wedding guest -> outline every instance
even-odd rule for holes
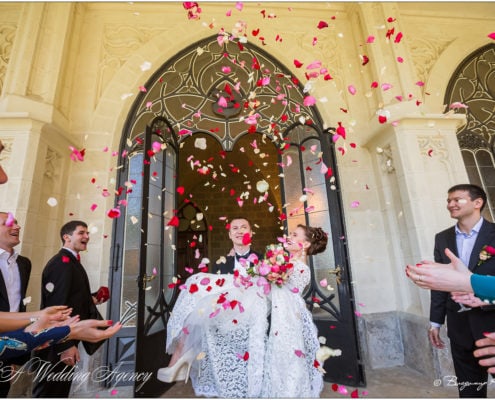
[[[41,343],[45,346],[57,344],[67,340],[81,340],[92,343],[99,342],[112,336],[121,328],[121,324],[117,323],[111,328],[112,321],[91,319],[79,322],[79,315],[68,319],[72,309],[65,306],[53,306],[34,312],[0,312],[0,359],[2,361],[21,356],[28,355]],[[0,164],[0,184],[7,183],[8,177]],[[61,320],[64,326],[56,327],[50,327],[54,322]],[[0,140],[0,154],[5,148]]]
[[[487,397],[487,385],[480,385],[480,382],[487,382],[488,376],[486,368],[480,366],[473,354],[475,347],[475,341],[484,337],[483,332],[495,331],[495,311],[484,307],[473,308],[462,312],[459,304],[454,301],[448,292],[432,290],[431,293],[429,338],[433,346],[442,349],[444,344],[439,335],[441,326],[447,318],[447,333],[450,340],[451,353],[458,382],[466,383],[458,386],[459,397]],[[482,188],[471,184],[462,184],[451,187],[448,191],[447,208],[452,218],[457,220],[457,224],[437,234],[435,238],[434,258],[436,262],[447,264],[451,262],[445,253],[445,249],[450,248],[471,271],[484,275],[495,275],[495,259],[479,263],[479,253],[485,245],[495,246],[495,224],[488,222],[481,217],[481,212],[485,205],[487,200],[486,194]]]
[[[3,184],[7,182],[8,181],[8,177],[6,173],[0,163],[0,184]],[[2,142],[0,140],[0,153],[4,150],[4,146]]]
[[[20,232],[21,228],[16,220],[12,215],[5,212],[0,212],[0,311],[5,312],[22,312],[26,311],[26,306],[24,302],[31,271],[31,263],[29,259],[20,255],[15,251],[15,247],[20,244]],[[10,389],[10,379],[0,379],[0,397],[7,397]],[[29,355],[10,360],[10,364],[2,367],[11,370],[13,365],[22,365],[29,360]]]
[[[454,301],[462,302],[471,307],[483,307],[495,301],[495,276],[491,276],[474,274],[447,248],[444,252],[451,261],[451,264],[442,264],[429,261],[423,261],[419,264],[413,265],[407,265],[406,273],[410,280],[420,287],[427,289],[431,289],[452,292],[459,291],[464,293],[452,296]],[[485,338],[477,340],[474,344],[479,348],[472,353],[478,358],[484,357],[478,361],[481,366],[485,367],[489,367],[488,372],[494,375],[495,371],[495,357],[485,358],[490,355],[495,356],[495,333],[484,333]],[[474,295],[468,292],[474,292]]]
[[[62,226],[60,233],[63,247],[46,265],[42,274],[42,285],[41,308],[54,305],[67,305],[73,309],[73,314],[79,316],[83,320],[94,318],[97,313],[95,304],[97,300],[92,296],[88,276],[80,261],[80,252],[86,250],[89,239],[89,232],[86,222],[76,220],[68,222]],[[80,359],[77,340],[68,340],[64,342],[36,352],[36,356],[43,360],[51,362],[53,366],[53,372],[62,372],[66,365],[73,368]],[[34,380],[33,397],[69,397],[72,380],[72,375],[67,379],[55,381],[47,380],[44,375]]]

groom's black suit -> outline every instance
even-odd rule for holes
[[[216,264],[214,273],[229,274],[230,272],[230,274],[234,272],[235,262],[236,256],[227,256],[226,258],[226,262]],[[262,257],[259,253],[251,249],[250,249],[248,253],[244,255],[242,255],[242,258],[247,258],[251,254],[255,254],[260,258]]]
[[[495,332],[495,306],[478,307],[471,310],[459,313],[459,305],[451,299],[451,293],[431,290],[430,321],[442,324],[447,316],[447,330],[450,341],[452,356],[458,384],[466,382],[476,383],[487,381],[487,369],[480,366],[473,354],[475,348],[474,341],[484,337],[483,332]],[[495,246],[495,224],[484,220],[477,237],[470,257],[469,268],[473,273],[484,275],[495,275],[495,256],[483,262],[478,266],[480,252],[485,245]],[[435,238],[435,246],[434,255],[435,261],[446,264],[451,263],[444,251],[447,247],[459,257],[456,241],[455,227],[451,227],[437,234]],[[479,391],[477,385],[459,391],[460,397],[487,397],[487,388],[485,384]]]

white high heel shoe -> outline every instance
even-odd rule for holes
[[[195,358],[193,351],[189,349],[189,351],[182,355],[173,366],[169,367],[161,368],[157,371],[157,379],[163,382],[171,383],[171,382],[184,380],[187,384],[192,364]]]

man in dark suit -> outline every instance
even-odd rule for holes
[[[487,397],[487,383],[488,377],[487,368],[480,366],[472,351],[476,350],[475,341],[484,337],[483,332],[495,332],[495,306],[491,305],[460,311],[460,306],[451,299],[451,293],[431,290],[430,321],[429,339],[435,348],[445,348],[439,334],[441,326],[447,318],[447,329],[456,377],[456,381],[460,397]],[[481,213],[487,201],[487,196],[483,189],[475,185],[467,184],[455,185],[448,190],[447,208],[452,218],[457,219],[457,224],[437,234],[435,238],[434,258],[436,262],[448,264],[450,261],[445,254],[446,247],[452,250],[469,268],[474,273],[485,275],[495,275],[495,257],[484,261],[480,260],[480,253],[485,245],[495,246],[495,224],[488,222],[481,217]]]
[[[92,295],[87,274],[80,262],[80,252],[86,250],[89,239],[88,225],[82,221],[70,221],[63,226],[60,232],[63,248],[53,258],[49,260],[42,273],[42,283],[41,308],[56,305],[66,305],[74,309],[71,315],[79,315],[81,320],[94,318],[97,301]],[[68,341],[37,352],[35,356],[51,363],[50,372],[66,372],[60,378],[54,379],[42,374],[35,375],[33,391],[33,397],[59,397],[68,398],[72,381],[72,373],[76,364],[80,359],[78,348],[78,341]]]
[[[7,312],[26,312],[26,305],[24,301],[31,271],[31,264],[30,260],[18,254],[14,249],[20,242],[20,227],[17,222],[12,216],[5,212],[0,212],[0,311]],[[6,378],[14,365],[21,365],[29,360],[29,356],[12,359],[8,362],[12,365],[1,366],[0,379],[0,397],[7,397],[10,387],[10,381]]]
[[[229,237],[233,243],[233,247],[224,262],[216,264],[216,270],[213,272],[224,274],[233,273],[236,266],[240,268],[239,259],[242,258],[247,259],[251,253],[257,254],[260,258],[259,254],[251,250],[251,240],[252,232],[250,223],[245,217],[236,217],[231,220],[229,228]]]

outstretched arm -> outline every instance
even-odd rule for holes
[[[427,289],[449,292],[473,292],[470,282],[470,278],[472,274],[459,258],[454,255],[448,248],[444,252],[451,261],[451,264],[443,264],[430,261],[423,261],[419,264],[413,265],[407,265],[406,272],[408,278],[418,286]]]
[[[66,320],[70,315],[72,309],[65,306],[52,306],[39,311],[29,312],[0,312],[0,332],[12,331],[23,328],[32,323],[32,319],[38,322],[39,329],[43,329],[55,326],[62,321]]]

